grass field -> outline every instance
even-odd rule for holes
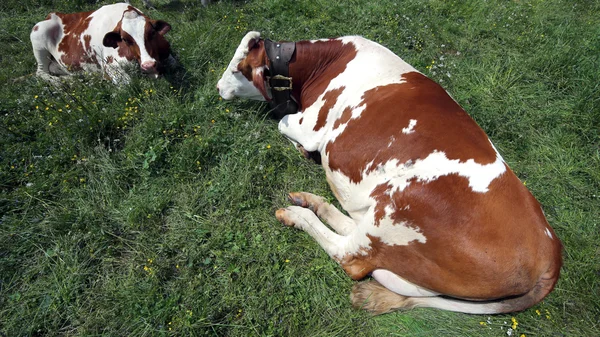
[[[173,28],[167,36],[180,65],[172,75],[156,80],[135,75],[132,85],[118,88],[94,75],[82,76],[54,88],[34,78],[35,63],[29,40],[30,29],[51,11],[71,12],[95,9],[108,1],[62,0],[3,0],[0,9],[0,336],[89,335],[296,336],[600,336],[600,2],[594,0],[344,1],[308,0],[222,1],[203,8],[196,0],[152,0],[158,9],[144,11],[151,16],[169,21]],[[276,122],[268,118],[266,105],[243,101],[222,102],[214,87],[244,33],[253,29],[274,40],[297,40],[360,34],[384,45],[446,88],[485,130],[507,162],[542,204],[549,221],[564,244],[564,265],[558,287],[540,304],[514,315],[479,316],[420,309],[374,317],[350,307],[349,292],[353,283],[306,233],[284,227],[274,218],[274,210],[287,205],[286,193],[306,190],[334,201],[321,168],[305,160],[278,132]],[[516,246],[520,233],[513,233]],[[141,0],[131,0],[141,9]]]

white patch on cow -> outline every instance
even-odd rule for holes
[[[499,177],[507,170],[503,159],[498,154],[495,162],[483,165],[477,163],[472,159],[462,162],[457,159],[448,159],[443,151],[434,151],[423,159],[399,163],[397,159],[392,159],[364,173],[360,182],[354,183],[342,172],[329,170],[328,156],[322,156],[323,167],[325,168],[328,181],[336,188],[336,195],[342,206],[354,218],[355,214],[363,213],[365,208],[374,203],[370,196],[371,192],[380,184],[389,184],[393,187],[389,190],[390,194],[398,191],[402,191],[413,183],[426,184],[448,175],[455,174],[468,180],[471,191],[479,193],[484,193],[488,191],[489,184],[495,179]],[[372,167],[371,164],[365,167]]]
[[[367,228],[367,233],[375,237],[379,237],[384,244],[392,246],[397,245],[407,245],[412,242],[415,241],[422,243],[427,242],[426,237],[422,234],[418,228],[411,226],[410,222],[404,221],[396,222],[390,217],[395,210],[390,204],[385,207],[385,216],[381,219],[379,219],[379,225],[375,226],[371,226]]]
[[[227,68],[218,82],[217,87],[222,98],[228,100],[238,97],[256,100],[265,101],[264,97],[256,87],[238,70],[238,66],[247,56],[249,52],[248,44],[251,40],[260,38],[260,32],[251,31],[246,34],[239,45]]]
[[[409,124],[408,126],[402,129],[402,133],[407,134],[413,133],[414,131],[414,127],[416,126],[417,122],[418,121],[414,119],[410,119]]]
[[[363,255],[367,255],[372,248],[372,241],[368,236],[379,238],[383,244],[391,246],[405,246],[412,243],[427,243],[426,237],[421,233],[420,229],[407,221],[395,221],[390,217],[394,210],[389,204],[385,209],[385,215],[379,221],[378,225],[375,225],[375,204],[366,210],[361,214],[360,221],[351,213],[351,217],[357,222],[357,226],[355,230],[347,236],[341,237],[338,246],[331,252],[335,257],[340,258],[347,254],[353,255],[358,254]],[[372,198],[370,203],[374,204]]]
[[[388,270],[382,269],[377,269],[372,272],[372,277],[385,287],[390,290],[398,294],[406,296],[415,297],[437,296],[440,293],[433,292],[425,288],[416,285],[412,283],[407,281],[396,274]]]
[[[146,21],[145,16],[139,15],[136,11],[132,10],[124,13],[121,27],[123,31],[129,34],[133,38],[135,42],[138,46],[140,51],[140,65],[146,62],[156,62],[156,60],[149,55],[146,48],[144,39],[145,35],[145,29]]]
[[[553,239],[553,237],[550,230],[547,228],[545,228],[545,234],[551,239]]]

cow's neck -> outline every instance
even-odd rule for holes
[[[344,45],[340,40],[312,41],[301,41],[296,43],[296,52],[295,56],[290,63],[289,71],[290,75],[293,79],[293,95],[298,101],[302,110],[304,110],[314,103],[321,94],[325,91],[331,80],[343,72],[346,67],[347,63],[355,57],[356,53],[355,47],[349,44]]]

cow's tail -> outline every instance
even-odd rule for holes
[[[535,285],[530,291],[522,295],[490,301],[471,301],[439,296],[425,297],[409,297],[398,294],[386,288],[378,282],[374,280],[358,283],[353,287],[351,295],[351,300],[354,307],[363,309],[377,315],[397,310],[406,309],[410,309],[418,307],[428,307],[451,311],[473,314],[493,314],[506,313],[524,310],[538,303],[548,294],[552,291],[558,279],[559,271],[552,268],[543,274]]]

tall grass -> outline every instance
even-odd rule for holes
[[[151,17],[168,21],[174,27],[168,36],[180,65],[173,74],[155,81],[135,74],[133,84],[118,88],[94,75],[84,75],[54,88],[30,75],[36,68],[28,37],[31,28],[51,11],[71,12],[95,9],[107,1],[61,0],[8,0],[0,4],[0,151],[0,335],[110,335],[313,336],[503,336],[509,331],[514,336],[596,336],[599,330],[600,206],[600,4],[596,1],[538,0],[524,1],[323,1],[222,1],[202,8],[196,0],[153,0],[156,9],[146,11]],[[353,283],[307,234],[280,226],[273,211],[288,204],[285,197],[289,191],[309,191],[335,202],[320,167],[305,160],[277,131],[276,122],[266,117],[266,105],[240,101],[220,101],[214,86],[245,31],[258,30],[273,40],[297,40],[360,34],[383,44],[444,86],[487,132],[507,162],[541,202],[549,221],[563,242],[565,264],[557,288],[540,305],[513,315],[479,316],[420,309],[374,317],[351,308],[348,295]]]

